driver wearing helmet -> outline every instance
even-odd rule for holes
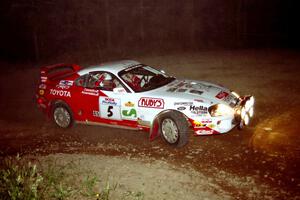
[[[108,90],[113,90],[114,86],[113,80],[111,75],[107,73],[104,73],[100,75],[98,79],[98,81],[96,81],[96,87],[100,87],[101,89]]]
[[[141,79],[136,75],[129,73],[127,73],[124,77],[125,80],[128,85],[136,91],[140,91],[141,89],[140,82],[141,84]]]

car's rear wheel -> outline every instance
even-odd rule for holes
[[[171,111],[166,113],[165,113],[159,118],[160,132],[161,137],[168,143],[171,145],[178,146],[176,147],[181,147],[187,144],[188,142],[189,136],[188,138],[189,132],[189,125],[186,119],[181,113],[175,111]]]
[[[61,128],[67,128],[71,127],[73,123],[73,119],[72,114],[70,110],[67,105],[62,104],[58,104],[54,106],[52,114],[53,114],[53,119],[55,123],[55,124]]]

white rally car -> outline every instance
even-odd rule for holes
[[[241,128],[248,124],[254,112],[254,96],[240,96],[236,93],[228,89],[218,85],[202,81],[186,80],[179,80],[147,65],[142,64],[136,61],[124,60],[83,68],[74,64],[59,64],[41,68],[41,74],[36,96],[38,105],[59,127],[66,128],[70,127],[74,121],[78,123],[94,124],[148,131],[151,141],[159,135],[168,143],[179,147],[185,145],[188,141],[190,130],[194,131],[194,135],[209,135],[225,133],[237,126]]]

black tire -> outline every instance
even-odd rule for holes
[[[52,113],[52,118],[54,122],[58,127],[63,128],[68,128],[72,127],[73,123],[73,115],[70,109],[66,104],[62,103],[57,103],[53,106]]]
[[[175,111],[171,111],[169,112],[163,113],[159,118],[159,129],[161,137],[169,144],[177,147],[181,147],[185,146],[188,142],[189,138],[189,124],[185,117],[179,112]]]

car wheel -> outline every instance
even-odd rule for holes
[[[53,110],[53,119],[57,126],[59,126],[61,128],[67,128],[71,127],[73,123],[73,119],[72,114],[70,110],[66,105],[62,104],[56,104]]]
[[[181,113],[177,112],[167,112],[162,115],[159,120],[160,130],[160,134],[163,139],[168,143],[171,145],[178,146],[176,147],[181,147],[187,144],[188,143],[189,125],[186,119]]]

